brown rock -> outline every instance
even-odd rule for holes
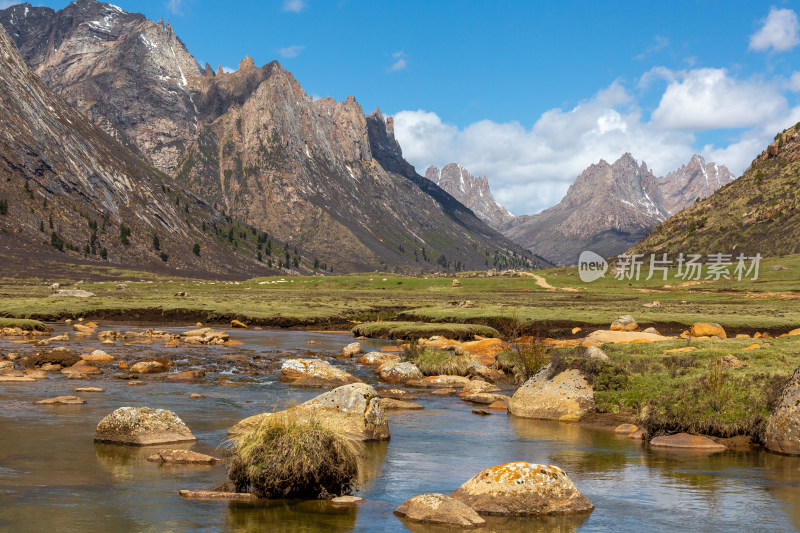
[[[168,370],[167,366],[162,363],[158,361],[139,361],[130,367],[130,373],[147,374],[166,372]]]
[[[706,437],[684,433],[679,433],[674,435],[655,437],[650,442],[650,447],[660,447],[678,449],[687,449],[714,452],[727,450],[725,446],[717,443]]]
[[[202,399],[206,397],[205,395],[197,393],[191,393],[190,395],[189,393],[189,398],[194,399]]]
[[[522,462],[516,462],[497,466],[484,470],[469,480],[450,495],[481,514],[508,516],[523,516],[557,514],[571,514],[591,511],[595,508],[589,501],[575,486],[564,471],[560,467]]]
[[[452,389],[460,389],[466,386],[470,383],[470,379],[463,376],[441,375],[439,376],[430,376],[418,379],[415,379],[407,382],[408,387],[409,386],[424,388],[432,388],[439,389],[443,388]]]
[[[400,360],[400,356],[398,354],[382,352],[370,352],[358,358],[356,362],[361,364],[378,366],[388,362]]]
[[[764,445],[771,451],[788,455],[800,455],[800,410],[798,406],[800,402],[800,368],[797,368],[784,386],[781,393],[781,398],[768,419],[764,435]]]
[[[487,408],[489,409],[505,411],[508,409],[508,401],[504,400],[496,400],[496,401],[488,405]]]
[[[410,362],[391,361],[383,364],[378,367],[379,376],[381,381],[392,383],[404,383],[410,380],[422,378],[422,374],[416,366]]]
[[[85,354],[81,355],[82,360],[86,361],[99,362],[106,362],[113,361],[114,357],[101,350],[95,350],[89,354]]]
[[[231,323],[231,327],[234,328],[243,329],[247,329],[248,327],[247,325],[242,322],[238,320],[232,320]]]
[[[420,410],[425,408],[421,405],[416,403],[400,400],[389,398],[381,397],[381,404],[384,410]]]
[[[587,414],[595,411],[595,403],[593,390],[579,370],[573,369],[566,370],[548,380],[549,364],[514,393],[509,403],[509,413],[519,417],[545,419],[565,421],[577,421]]]
[[[485,520],[478,515],[474,510],[460,501],[442,494],[428,493],[408,499],[395,510],[393,514],[411,521],[464,528],[473,528],[485,524]]]
[[[348,495],[339,496],[330,500],[331,503],[335,505],[350,505],[360,503],[364,501],[364,499],[360,497]]]
[[[83,361],[80,361],[69,367],[62,369],[61,372],[63,374],[78,374],[91,375],[102,374],[102,371],[96,367],[85,364]]]
[[[214,491],[203,491],[179,490],[179,496],[190,499],[211,500],[220,500],[229,501],[233,500],[238,501],[254,501],[258,499],[254,494],[248,493],[238,493]]]
[[[100,393],[105,392],[105,390],[101,388],[97,387],[79,387],[74,389],[75,392],[82,392],[87,393],[89,392],[94,393]]]
[[[615,429],[615,433],[622,435],[628,435],[635,432],[639,429],[637,425],[626,423],[618,425]]]
[[[153,462],[172,464],[213,464],[221,462],[221,459],[211,456],[187,450],[172,449],[174,450],[161,450],[147,458],[148,461]]]
[[[171,374],[166,377],[167,380],[178,382],[195,382],[203,380],[205,376],[205,370],[201,369],[194,369],[181,372],[175,374]]]
[[[487,409],[483,408],[474,408],[476,409],[472,409],[472,413],[475,414],[479,415],[484,416],[492,415],[493,413]]]
[[[41,400],[34,402],[35,405],[74,405],[85,404],[86,402],[77,396],[59,396],[57,397],[49,398]]]
[[[506,395],[493,393],[469,393],[469,394],[460,394],[461,399],[468,402],[486,405],[489,405],[497,401],[503,401],[507,402],[511,399]]]
[[[333,366],[326,361],[317,359],[288,359],[282,364],[281,369],[282,374],[281,380],[292,384],[296,386],[315,387],[336,387],[352,383],[356,383],[362,380],[344,371]]]

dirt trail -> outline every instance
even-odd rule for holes
[[[555,287],[548,283],[545,278],[536,274],[530,273],[526,273],[530,276],[534,278],[537,285],[545,289],[558,290],[562,290],[568,292],[578,292],[578,289],[571,287],[562,287],[564,288]]]

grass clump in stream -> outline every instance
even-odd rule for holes
[[[231,439],[233,446],[227,474],[238,492],[252,491],[259,498],[288,498],[327,499],[351,493],[359,487],[363,445],[349,434],[315,419],[301,421],[290,415],[276,415],[267,418],[260,426]]]
[[[444,375],[449,375],[466,376],[470,365],[473,361],[472,357],[468,355],[457,355],[453,352],[429,348],[422,348],[415,342],[411,342],[406,348],[404,352],[404,359],[414,363],[423,375],[429,376]]]

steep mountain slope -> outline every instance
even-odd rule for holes
[[[367,118],[352,96],[342,103],[327,99],[312,101],[290,74],[274,62],[257,69],[250,57],[243,60],[237,72],[228,74],[200,68],[169,27],[92,0],[77,0],[59,12],[22,4],[0,12],[0,23],[8,28],[28,60],[46,82],[93,121],[189,189],[235,217],[296,246],[308,257],[325,257],[338,271],[384,269],[423,270],[522,266],[528,264],[531,254],[485,225],[440,188],[408,169],[391,131],[391,123],[377,113]]]
[[[236,253],[230,246],[217,244],[214,235],[203,234],[198,228],[202,225],[221,231],[234,227],[220,214],[197,197],[166,185],[164,178],[87,120],[53,92],[28,68],[5,30],[0,27],[0,253],[3,257],[28,256],[28,261],[35,261],[35,254],[60,251],[73,259],[82,258],[155,269],[178,269],[186,273],[229,273],[234,276],[266,271],[252,256]]]
[[[640,166],[631,155],[627,153],[611,165],[603,160],[585,170],[576,180],[560,203],[538,214],[518,217],[501,229],[505,235],[541,256],[558,264],[576,264],[581,250],[591,250],[604,256],[611,256],[628,248],[644,237],[647,231],[665,219],[668,215],[664,208],[657,180],[644,163]]]
[[[722,253],[770,256],[800,252],[800,191],[797,186],[800,173],[800,123],[777,135],[775,141],[756,158],[742,177],[721,188],[708,198],[687,208],[654,229],[649,236],[632,249],[637,253],[668,253],[676,257],[680,253],[696,253],[703,254]]]
[[[664,202],[665,209],[671,214],[677,213],[689,206],[694,204],[698,198],[703,199],[708,197],[721,187],[733,181],[735,178],[725,166],[720,166],[713,162],[706,163],[702,156],[694,155],[689,163],[659,179],[658,183]]]
[[[425,177],[430,180],[450,194],[461,203],[473,211],[476,216],[488,224],[491,228],[498,229],[509,222],[515,217],[508,210],[496,202],[490,191],[487,177],[480,178],[472,176],[467,170],[457,163],[451,163],[440,169],[432,165],[426,170]]]

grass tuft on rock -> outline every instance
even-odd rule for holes
[[[329,427],[322,421],[315,419],[301,421],[289,415],[276,415],[267,418],[259,427],[231,439],[232,447],[228,470],[228,475],[237,492],[253,492],[257,497],[274,499],[279,498],[328,499],[352,493],[359,486],[362,467],[363,445],[349,434]]]
[[[469,367],[473,360],[472,356],[466,355],[457,355],[449,351],[439,350],[430,348],[420,349],[417,346],[413,341],[405,351],[405,359],[414,363],[423,375],[429,376],[444,375],[448,375],[467,376]]]

